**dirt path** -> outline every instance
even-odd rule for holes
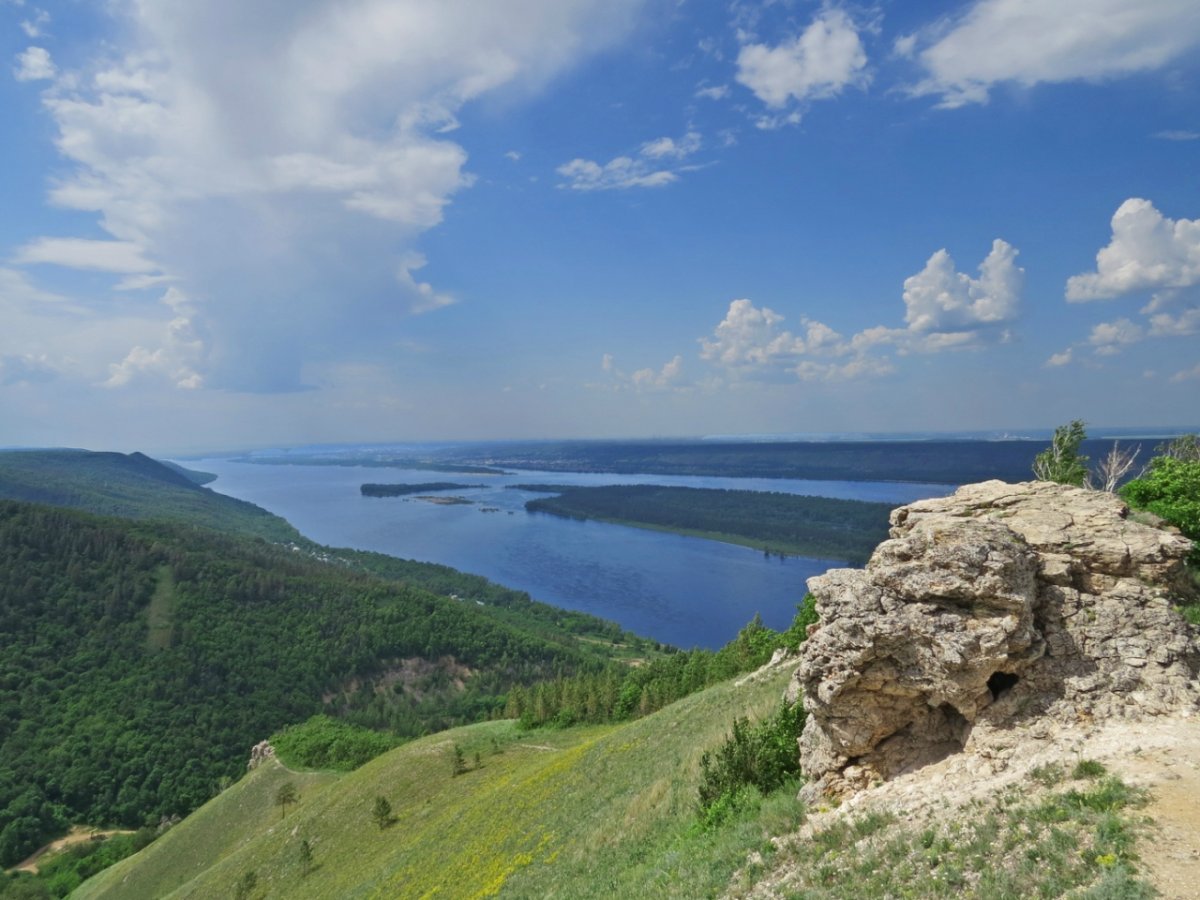
[[[1155,821],[1156,831],[1153,837],[1142,842],[1139,848],[1146,872],[1165,900],[1195,900],[1200,897],[1200,722],[1172,726],[1174,740],[1162,748],[1125,757],[1121,765],[1130,778],[1151,790],[1152,800],[1143,812]]]
[[[75,826],[68,835],[52,842],[40,848],[10,871],[25,871],[35,875],[38,871],[37,861],[46,855],[56,853],[70,846],[90,841],[94,838],[106,838],[113,835],[134,833],[130,830],[105,830],[89,828],[82,826]]]

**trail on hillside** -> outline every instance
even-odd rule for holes
[[[100,830],[88,828],[84,826],[75,826],[68,835],[44,845],[16,866],[8,871],[15,872],[28,872],[32,874],[38,874],[37,861],[46,855],[56,853],[70,846],[90,841],[94,839],[105,838],[115,835],[135,833],[131,830],[121,829]]]

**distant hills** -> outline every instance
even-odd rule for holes
[[[223,495],[202,487],[200,482],[213,479],[205,473],[194,473],[179,466],[158,461],[138,452],[127,454],[70,449],[0,451],[0,499],[19,500],[132,519],[172,521],[237,534],[260,537],[275,542],[304,540],[298,531],[285,520],[253,504]]]

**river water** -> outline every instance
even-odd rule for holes
[[[681,647],[720,647],[757,613],[773,628],[787,628],[803,595],[807,578],[846,563],[805,557],[769,558],[750,548],[605,523],[576,521],[524,511],[524,501],[540,495],[505,488],[509,484],[538,483],[585,485],[649,483],[695,487],[764,490],[900,504],[949,493],[953,486],[886,482],[848,482],[519,471],[503,475],[466,475],[413,470],[328,466],[248,464],[221,459],[186,460],[187,467],[217,474],[210,488],[256,504],[283,517],[313,541],[446,565],[528,593],[536,600],[601,616],[637,633]],[[412,498],[366,498],[359,491],[361,483],[424,483],[436,481],[484,486],[473,490],[446,492],[475,501],[465,505],[439,505]]]

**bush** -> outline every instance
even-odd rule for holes
[[[1038,480],[1054,482],[1082,487],[1088,479],[1088,457],[1080,455],[1079,448],[1086,437],[1085,424],[1080,420],[1075,420],[1068,424],[1056,428],[1049,447],[1034,458],[1033,473]]]
[[[343,722],[325,715],[316,715],[299,725],[287,727],[270,739],[278,755],[289,767],[343,771],[350,771],[398,745],[398,740],[391,736]]]
[[[764,795],[797,776],[800,770],[797,740],[806,718],[802,703],[791,705],[783,704],[773,716],[752,726],[747,718],[735,719],[731,735],[714,753],[706,752],[701,757],[702,781],[699,790],[699,807],[706,824],[715,825],[727,818],[748,795],[747,789],[752,788]]]
[[[1120,492],[1123,499],[1133,506],[1150,511],[1178,528],[1187,537],[1200,543],[1200,460],[1184,460],[1169,456],[1155,457],[1144,476],[1128,483]],[[1200,565],[1200,548],[1194,548],[1189,561],[1194,565]]]

